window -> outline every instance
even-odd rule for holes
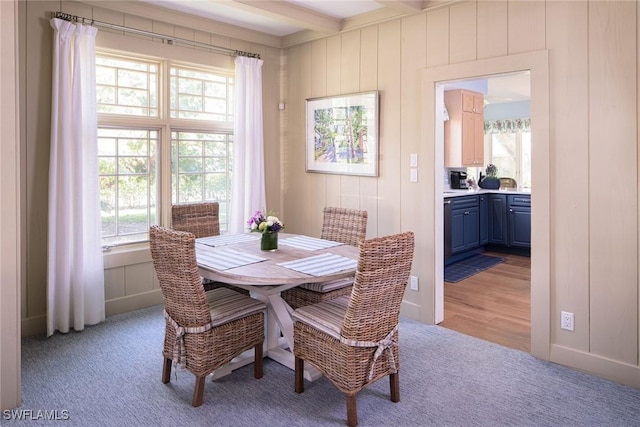
[[[152,60],[147,58],[98,52],[96,62],[99,164],[103,245],[118,245],[148,240],[148,226],[169,220],[171,204],[216,201],[220,203],[220,230],[226,230],[228,206],[230,202],[233,136],[233,78],[227,71],[174,63],[166,59]],[[164,96],[162,88],[170,88]]]
[[[511,177],[515,179],[519,187],[524,188],[531,188],[531,132],[518,132],[512,133],[491,134],[490,138],[487,163],[492,163],[497,166],[499,173],[499,177]]]
[[[513,120],[485,121],[485,164],[492,163],[497,165],[499,177],[509,177],[514,178],[520,188],[531,189],[531,144],[530,119],[517,119]]]

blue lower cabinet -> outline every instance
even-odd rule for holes
[[[507,245],[508,241],[507,212],[507,199],[505,194],[489,194],[489,216],[488,239],[490,244]]]
[[[509,246],[527,248],[531,248],[531,203],[530,196],[508,196],[509,210]]]
[[[477,248],[480,244],[479,225],[479,209],[478,196],[467,196],[456,198],[452,200],[451,227],[451,253],[454,254]]]
[[[486,245],[489,241],[489,236],[488,232],[489,226],[489,195],[479,195],[479,242],[480,246]]]

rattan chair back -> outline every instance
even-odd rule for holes
[[[174,230],[190,232],[194,234],[196,238],[220,235],[219,212],[219,202],[204,202],[200,203],[172,205],[172,227]]]
[[[345,208],[331,207],[325,207],[323,213],[323,223],[321,233],[321,238],[347,244],[352,246],[356,246],[365,239],[366,235],[367,223],[368,216],[366,211]]]
[[[211,321],[210,311],[197,265],[195,251],[195,236],[191,233],[166,229],[158,226],[151,226],[150,231],[150,244],[153,262],[164,300],[165,310],[180,326],[195,327],[205,325]]]
[[[401,304],[411,269],[414,251],[414,232],[406,232],[396,235],[376,238],[363,241],[359,247],[359,260],[349,304],[347,308],[342,328],[341,335],[348,339],[362,341],[376,341],[385,337],[398,323]]]

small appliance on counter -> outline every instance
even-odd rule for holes
[[[467,173],[460,171],[450,171],[450,185],[451,189],[468,189],[467,178]]]

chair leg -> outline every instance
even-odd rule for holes
[[[357,414],[356,395],[346,395],[347,417],[347,425],[350,427],[356,427],[358,424]]]
[[[203,401],[204,390],[207,376],[202,376],[196,377],[196,381],[192,404],[193,407],[198,407],[202,405]]]
[[[302,393],[304,390],[304,360],[295,356],[295,393]]]
[[[254,376],[257,380],[263,377],[263,342],[262,342],[255,346],[254,374]]]
[[[390,400],[393,402],[399,402],[400,400],[400,392],[399,377],[399,373],[394,373],[396,374],[391,374],[389,375],[390,385]]]
[[[172,365],[172,360],[167,358],[164,358],[163,368],[162,381],[163,384],[167,384],[170,381],[170,377]]]

